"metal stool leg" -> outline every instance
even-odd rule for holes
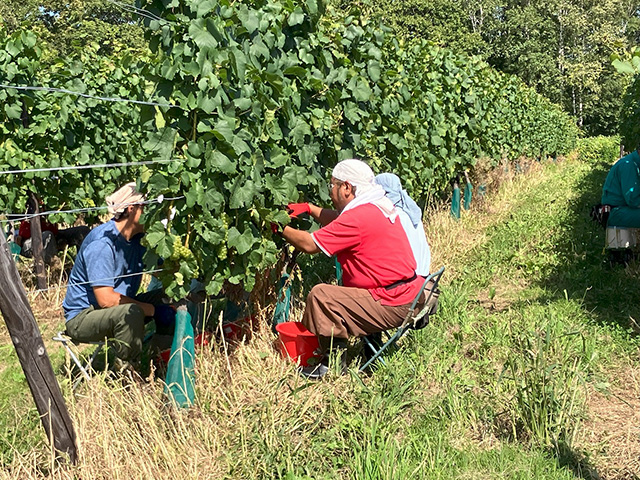
[[[96,342],[97,347],[85,365],[83,365],[71,346],[71,340],[63,332],[59,332],[51,339],[61,343],[70,357],[78,368],[85,380],[89,381],[91,377],[90,374],[90,370],[94,360],[103,348],[105,342]],[[82,379],[83,378],[78,378],[73,384],[72,388],[74,391]]]

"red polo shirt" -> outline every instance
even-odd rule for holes
[[[368,289],[375,300],[379,300],[384,305],[397,306],[411,303],[425,280],[419,276],[411,282],[403,284],[388,290],[384,288],[398,281],[411,278],[415,274],[416,264],[409,242],[399,219],[393,224],[374,204],[364,204],[341,214],[337,219],[312,234],[312,238],[320,249],[329,256],[336,255],[343,269],[343,286]]]
[[[18,235],[24,240],[31,238],[31,228],[29,219],[21,222]],[[41,217],[40,219],[41,227],[42,232],[47,231],[52,232],[54,236],[58,234],[59,231],[57,226],[50,223]]]

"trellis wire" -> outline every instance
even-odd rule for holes
[[[81,208],[80,209],[62,210],[55,210],[26,215],[19,217],[20,214],[10,213],[4,215],[18,218],[4,219],[0,220],[0,223],[19,222],[37,217],[56,214],[80,213],[108,209],[109,207],[105,205],[105,206]],[[165,201],[170,201],[184,199],[186,196],[171,197],[165,198],[162,194],[160,196],[154,199],[141,202],[136,202],[134,203],[128,202],[112,205],[111,207],[116,207],[132,205],[143,205],[155,203],[161,203]]]
[[[60,93],[69,94],[85,98],[111,102],[117,102],[130,103],[142,105],[154,106],[170,108],[179,108],[184,110],[184,108],[180,106],[172,104],[164,104],[155,102],[136,100],[114,97],[104,97],[91,95],[64,89],[51,87],[29,86],[12,85],[0,84],[0,88],[30,91],[43,91],[51,93]]]
[[[126,162],[118,163],[100,164],[78,165],[29,169],[16,170],[0,171],[0,175],[7,174],[16,174],[38,172],[63,171],[66,170],[78,170],[98,168],[132,167],[140,165],[146,165],[158,163],[166,163],[174,161],[184,161],[184,159],[174,159],[155,160],[136,162]]]
[[[143,271],[143,272],[127,274],[114,277],[109,277],[83,282],[67,284],[66,286],[57,286],[49,287],[45,289],[39,289],[34,291],[39,292],[46,292],[52,290],[56,290],[70,287],[71,286],[80,286],[90,284],[96,282],[102,282],[108,280],[113,280],[135,276],[147,274],[151,274],[163,271],[163,269],[155,269],[153,270]]]

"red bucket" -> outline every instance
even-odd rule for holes
[[[194,343],[195,348],[204,347],[209,345],[213,336],[211,332],[207,331],[204,331],[195,336]]]
[[[167,366],[170,359],[171,353],[171,348],[168,348],[159,353],[156,359],[156,365],[160,365]]]
[[[308,366],[308,360],[317,357],[313,352],[319,348],[318,338],[311,332],[306,329],[301,322],[286,322],[275,325],[280,338],[280,351],[284,357],[289,357],[293,362],[298,363],[302,366]]]
[[[228,323],[222,325],[222,330],[226,341],[240,341],[243,337],[244,332],[242,326],[235,323]]]

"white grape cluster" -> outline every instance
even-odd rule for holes
[[[185,262],[195,266],[195,270],[193,272],[193,276],[197,277],[198,273],[197,262],[193,253],[188,247],[182,244],[179,238],[176,238],[174,242],[173,248],[173,252],[169,259],[173,263],[178,264]]]

